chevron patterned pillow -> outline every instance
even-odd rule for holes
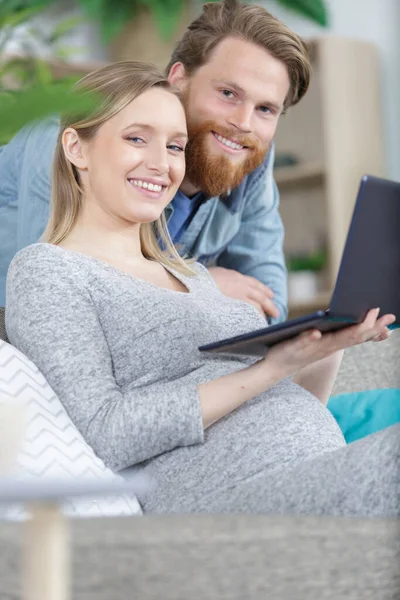
[[[24,438],[16,466],[15,477],[20,481],[49,477],[58,478],[120,480],[120,476],[112,472],[94,453],[73,424],[61,403],[37,367],[23,354],[7,342],[0,341],[0,403],[16,401],[23,404],[26,427]],[[94,499],[70,499],[66,501],[65,512],[72,516],[115,516],[141,514],[140,506],[135,496],[120,496]],[[23,518],[22,507],[13,507],[6,516],[10,518]]]

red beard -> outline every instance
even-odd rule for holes
[[[252,136],[246,135],[238,135],[236,131],[229,130],[210,120],[198,125],[192,125],[188,123],[189,142],[186,149],[186,176],[191,183],[207,195],[211,197],[218,196],[225,194],[239,185],[243,179],[261,164],[267,153],[269,146],[262,146],[260,142]],[[242,145],[247,147],[245,158],[238,162],[226,155],[214,156],[210,154],[208,143],[212,131],[228,139],[233,139]]]

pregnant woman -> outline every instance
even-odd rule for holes
[[[326,335],[314,330],[272,348],[263,360],[245,357],[201,354],[197,346],[265,326],[265,320],[253,306],[224,296],[203,266],[180,258],[170,242],[163,212],[179,188],[185,174],[186,120],[180,99],[164,77],[151,66],[130,61],[106,66],[81,80],[79,88],[99,93],[103,98],[96,112],[62,123],[55,154],[51,218],[42,241],[19,251],[10,266],[7,283],[6,327],[10,341],[36,363],[62,401],[72,420],[99,457],[115,471],[128,469],[148,473],[156,483],[152,490],[138,499],[145,513],[180,512],[240,512],[396,516],[400,512],[399,494],[400,432],[397,426],[347,446],[333,417],[325,406],[345,348],[365,341],[386,339],[393,315],[380,315],[372,309],[363,323]]]

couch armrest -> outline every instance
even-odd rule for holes
[[[353,519],[316,517],[217,516],[153,516],[79,520],[73,522],[71,527],[74,577],[73,598],[77,600],[124,600],[128,598],[144,600],[217,600],[338,600],[344,598],[352,600],[395,600],[400,590],[400,520]],[[3,592],[13,597],[17,589],[15,573],[19,544],[15,525],[7,523],[0,526],[0,578]]]
[[[383,342],[370,342],[355,346],[346,350],[338,376],[334,386],[332,394],[351,393],[369,389],[390,388],[400,388],[400,364],[399,360],[400,352],[400,330],[398,329],[393,331],[389,339]]]

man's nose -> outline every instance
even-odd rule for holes
[[[239,106],[235,107],[233,111],[229,114],[228,120],[229,124],[244,133],[250,133],[252,130],[252,125],[253,107],[244,103]]]

